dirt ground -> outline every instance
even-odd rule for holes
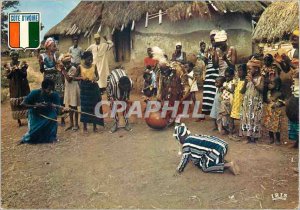
[[[229,143],[229,152],[225,159],[237,161],[241,170],[241,175],[234,176],[227,171],[223,174],[217,174],[205,173],[189,163],[184,172],[178,176],[174,176],[175,170],[180,160],[178,153],[178,144],[172,136],[173,127],[160,131],[153,130],[147,126],[143,119],[136,119],[132,120],[133,131],[128,132],[121,130],[113,134],[108,133],[112,120],[106,120],[108,128],[102,130],[98,133],[92,133],[89,126],[90,133],[86,136],[80,132],[64,131],[64,127],[59,127],[58,134],[60,141],[54,144],[28,145],[16,145],[27,129],[27,125],[19,128],[16,121],[11,120],[10,104],[6,101],[2,105],[1,131],[2,135],[1,154],[1,195],[3,208],[100,208],[177,208],[193,209],[204,208],[256,208],[298,208],[298,173],[293,169],[298,167],[298,150],[290,148],[291,144],[287,138],[285,124],[281,146],[269,145],[265,136],[257,145],[246,144],[244,139],[240,142],[230,141],[227,136],[222,136],[211,130],[213,122],[209,119],[201,122],[196,122],[191,119],[185,121],[192,133],[215,135],[221,137]],[[272,194],[277,193],[287,194],[286,200],[272,200]],[[137,99],[141,97],[135,94],[133,98]]]

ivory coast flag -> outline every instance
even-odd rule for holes
[[[31,49],[35,49],[39,47],[40,43],[40,14],[38,13],[10,13],[9,16],[9,24],[8,28],[9,30],[8,34],[9,40],[9,47],[17,49],[21,48],[26,49],[26,48]]]

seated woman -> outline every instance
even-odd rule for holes
[[[55,84],[52,80],[46,79],[42,82],[42,88],[31,91],[29,95],[24,100],[21,105],[29,109],[28,116],[28,120],[29,124],[28,126],[29,130],[22,138],[21,143],[33,143],[31,144],[40,143],[48,143],[53,142],[57,140],[57,129],[58,125],[56,120],[57,116],[58,110],[55,105],[60,105],[60,98],[58,93],[53,92]]]

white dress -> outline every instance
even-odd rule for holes
[[[64,99],[64,103],[67,107],[67,105],[72,106],[80,106],[80,90],[79,86],[78,81],[74,81],[68,82],[66,78],[65,80],[65,84]],[[73,65],[68,71],[67,73],[69,77],[74,77],[77,71],[75,67]]]

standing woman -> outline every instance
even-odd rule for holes
[[[244,99],[242,105],[242,109],[241,122],[240,124],[243,136],[247,136],[248,143],[255,143],[261,136],[262,125],[261,127],[263,108],[263,96],[264,82],[264,78],[261,74],[262,61],[253,58],[247,62],[247,68],[249,72],[244,82],[244,84],[241,90],[241,93],[244,94]]]
[[[62,72],[57,69],[57,55],[56,53],[57,49],[55,41],[53,38],[49,37],[44,44],[46,51],[45,53],[40,54],[39,58],[40,70],[44,75],[44,80],[49,79],[53,81],[54,83],[54,90],[59,94],[60,100],[60,105],[63,105],[64,89],[64,78]],[[65,121],[63,117],[61,118],[61,122],[64,126],[65,122]]]
[[[97,68],[95,64],[93,64],[93,55],[91,51],[85,51],[83,54],[82,59],[85,61],[80,64],[78,68],[79,72],[79,77],[76,79],[80,80],[80,93],[81,111],[92,115],[82,114],[80,120],[83,124],[83,132],[87,134],[87,123],[93,123],[93,131],[97,133],[97,125],[104,126],[103,118],[99,118],[95,116],[90,116],[95,114],[95,107],[101,100],[101,96],[100,89],[97,82],[99,79]],[[101,106],[100,111],[102,115],[102,108]]]
[[[219,74],[220,76],[224,76],[225,75],[225,71],[227,68],[228,67],[234,68],[237,58],[237,53],[236,49],[232,46],[229,47],[227,43],[227,33],[223,30],[217,32],[214,38],[215,40],[215,45],[216,49],[213,58],[214,67],[217,68],[219,68]]]
[[[204,59],[204,61],[206,65],[205,80],[204,78],[203,93],[202,111],[203,117],[201,118],[205,118],[205,115],[209,115],[213,105],[216,93],[217,87],[216,89],[215,82],[216,79],[219,75],[219,70],[213,66],[212,56],[213,56],[215,49],[215,41],[214,39],[215,35],[218,31],[213,29],[210,33],[211,46],[209,48]]]
[[[26,61],[21,62],[17,59],[19,59],[19,53],[16,51],[12,51],[10,55],[12,60],[11,61],[11,62],[4,65],[6,76],[9,80],[9,81],[10,102],[11,106],[13,119],[17,120],[19,124],[17,125],[22,126],[21,119],[25,119],[27,116],[27,110],[25,109],[21,106],[20,105],[24,99],[24,97],[28,95],[30,91],[30,89],[27,78],[27,71],[28,65]]]

